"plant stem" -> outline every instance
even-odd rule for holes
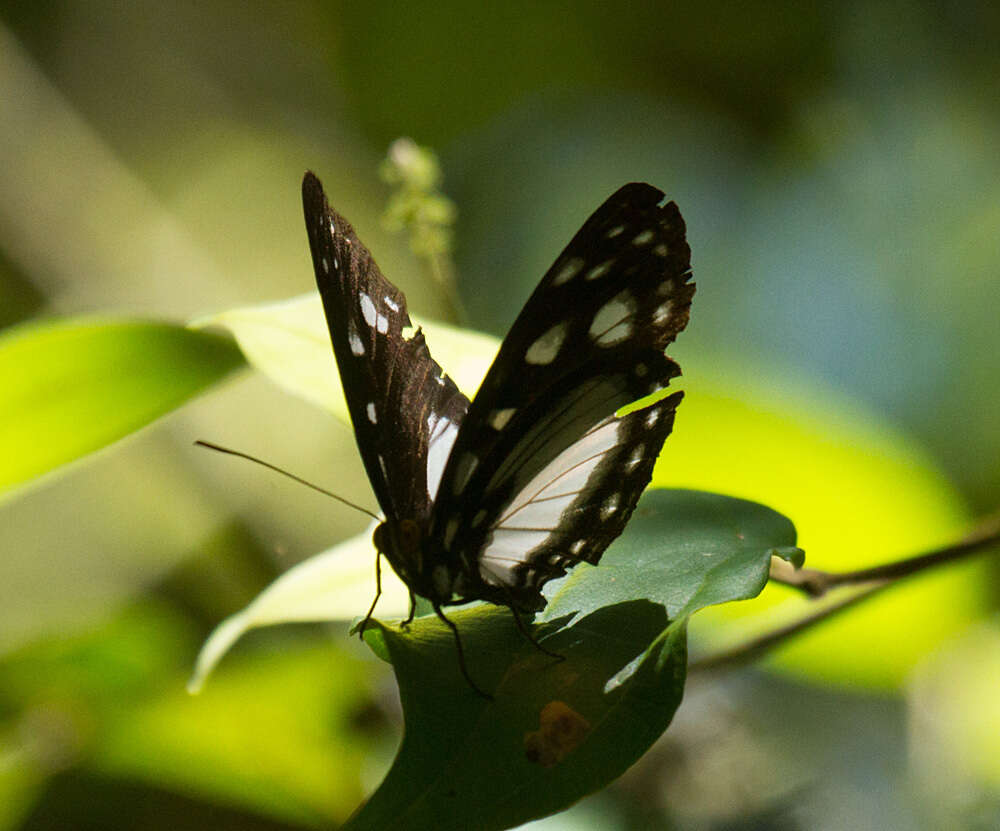
[[[454,268],[450,257],[445,254],[429,254],[424,258],[433,283],[438,290],[448,308],[450,322],[457,325],[464,325],[468,323],[466,311],[456,288],[454,276]]]

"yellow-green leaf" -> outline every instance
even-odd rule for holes
[[[8,490],[118,440],[168,412],[239,366],[243,359],[230,340],[169,323],[78,319],[22,325],[0,336],[0,484],[0,491]]]

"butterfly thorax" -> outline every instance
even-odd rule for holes
[[[377,526],[373,535],[373,542],[378,552],[386,557],[393,569],[403,582],[414,592],[433,601],[446,602],[453,597],[454,579],[448,568],[442,563],[426,556],[425,548],[427,537],[426,531],[419,522],[411,519],[389,519]]]

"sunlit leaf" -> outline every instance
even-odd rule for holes
[[[205,798],[245,806],[265,815],[307,827],[324,827],[344,821],[361,798],[364,761],[372,753],[371,740],[355,721],[370,699],[366,666],[348,653],[325,644],[305,649],[300,646],[269,654],[255,654],[252,660],[234,661],[200,697],[188,696],[177,676],[148,700],[121,713],[110,722],[98,748],[91,754],[90,766],[98,771]]]
[[[319,295],[315,292],[281,302],[234,309],[196,320],[191,325],[198,328],[214,325],[222,326],[233,334],[250,363],[283,388],[330,411],[345,422],[349,420]],[[467,395],[475,392],[499,345],[495,338],[439,323],[414,320],[415,324],[423,328],[434,356]]]
[[[199,692],[209,674],[237,639],[251,628],[292,621],[348,620],[366,613],[374,596],[374,564],[376,555],[369,530],[299,564],[280,576],[248,606],[219,624],[202,647],[188,689],[192,692]],[[381,575],[382,590],[378,606],[379,614],[390,616],[403,616],[408,606],[408,591],[391,569],[384,569]]]
[[[107,445],[152,422],[241,365],[243,359],[230,340],[167,323],[128,321],[69,320],[20,326],[0,338],[0,491],[9,489]]]

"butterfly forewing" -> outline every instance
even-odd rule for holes
[[[421,331],[412,332],[404,295],[384,277],[366,247],[358,239],[350,224],[329,207],[319,179],[307,172],[303,182],[303,204],[314,267],[340,375],[361,455],[378,502],[388,518],[427,520],[445,467],[469,402],[431,356]]]
[[[693,291],[683,221],[674,203],[659,206],[664,194],[648,185],[632,184],[621,188],[590,217],[542,280],[513,325],[469,410],[444,473],[433,512],[429,543],[461,578],[458,593],[535,608],[543,604],[539,587],[577,561],[596,562],[609,543],[620,534],[649,478],[656,458],[671,428],[679,393],[619,419],[614,414],[625,405],[663,389],[680,370],[662,351],[686,325]]]

